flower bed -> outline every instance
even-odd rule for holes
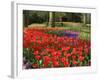
[[[48,34],[54,34],[58,36],[64,36],[68,37],[77,38],[79,34],[80,33],[76,32],[65,30],[58,30],[54,31],[51,30],[46,32]]]
[[[90,46],[90,41],[79,39],[78,38],[78,34],[80,33],[63,30],[54,29],[46,29],[26,28],[23,33],[24,33],[23,38],[23,66],[25,69],[36,68],[47,68],[68,67],[85,66],[89,66],[91,65],[91,61]]]

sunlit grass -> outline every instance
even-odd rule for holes
[[[79,37],[79,38],[83,39],[90,40],[91,36],[90,38],[90,33],[82,32],[80,32]]]

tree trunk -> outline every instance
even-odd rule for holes
[[[49,27],[55,27],[55,13],[53,12],[49,12]]]
[[[81,18],[83,18],[82,22],[84,23],[82,24],[86,24],[86,14],[84,12],[82,15],[83,17]]]
[[[87,24],[91,24],[91,16],[92,15],[88,14],[86,16],[86,22]]]
[[[24,11],[23,14],[23,25],[24,27],[28,27],[29,21],[29,11]]]

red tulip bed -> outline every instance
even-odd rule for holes
[[[24,69],[28,69],[45,68],[50,68],[67,67],[71,67],[86,66],[90,66],[91,64],[91,59],[90,44],[90,40],[83,40],[78,38],[78,35],[79,33],[72,32],[61,29],[59,32],[59,29],[45,28],[47,29],[31,28],[25,28],[23,32],[23,67]],[[67,35],[64,35],[66,31],[67,33],[68,31]],[[70,33],[69,35],[71,36],[68,36],[68,34],[69,32]]]

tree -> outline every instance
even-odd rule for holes
[[[49,12],[49,22],[48,26],[51,27],[55,27],[55,12]]]
[[[83,18],[82,20],[83,24],[86,24],[86,14],[84,13],[82,14]]]
[[[23,25],[24,27],[28,27],[29,21],[29,11],[28,10],[24,10],[23,13]]]

